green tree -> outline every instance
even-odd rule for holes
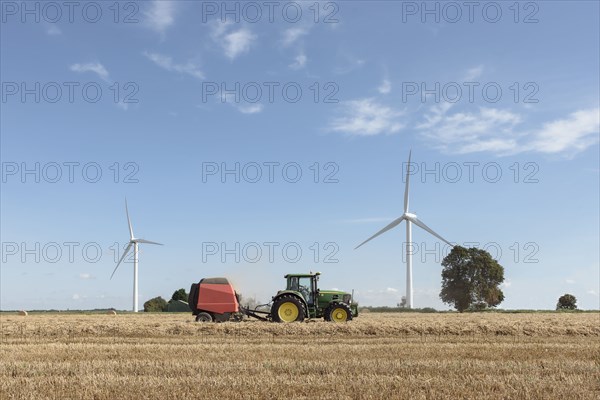
[[[177,290],[172,294],[171,301],[176,301],[181,300],[187,302],[188,300],[188,295],[185,290],[186,289],[182,288]]]
[[[504,300],[504,295],[499,286],[504,280],[504,268],[484,250],[473,248],[468,249],[460,246],[455,246],[442,262],[442,289],[440,293],[440,298],[444,303],[452,305],[460,312],[470,309],[480,310],[489,307],[495,307]]]
[[[144,311],[147,312],[159,312],[166,311],[167,307],[167,304],[166,300],[159,296],[149,300],[144,303]]]
[[[576,301],[577,303],[576,297],[570,294],[565,294],[558,299],[558,302],[556,308],[558,310],[573,310],[577,309]]]
[[[406,296],[402,296],[401,298],[401,302],[397,303],[397,307],[400,308],[406,308],[407,303]]]

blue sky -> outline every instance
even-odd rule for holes
[[[355,246],[402,214],[406,160],[412,148],[411,211],[452,243],[476,243],[498,257],[506,271],[504,308],[553,308],[560,294],[574,293],[581,308],[599,308],[599,4],[591,1],[480,2],[470,11],[463,3],[429,3],[429,14],[419,2],[277,2],[271,12],[265,3],[221,2],[165,1],[121,2],[117,12],[113,2],[79,2],[71,12],[62,6],[2,1],[1,46],[2,101],[1,136],[2,180],[1,203],[1,309],[131,308],[132,263],[127,261],[109,281],[118,252],[129,240],[123,203],[126,196],[136,236],[166,244],[140,247],[140,303],[159,294],[169,298],[173,291],[209,276],[229,276],[243,294],[266,300],[282,285],[285,272],[321,270],[323,287],[353,290],[364,305],[395,305],[405,293],[404,225],[353,251]],[[414,256],[415,307],[448,308],[439,300],[441,261],[446,250],[431,235],[414,227],[413,240],[420,250]]]

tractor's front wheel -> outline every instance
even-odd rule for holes
[[[349,306],[343,303],[339,303],[337,304],[333,304],[328,307],[325,313],[325,320],[327,321],[339,323],[342,322],[346,322],[352,320],[352,312]]]
[[[273,321],[286,323],[298,321],[303,321],[305,318],[305,311],[303,303],[296,297],[291,295],[284,295],[276,299],[271,310],[271,314]]]

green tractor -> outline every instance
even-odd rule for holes
[[[349,321],[358,316],[357,304],[353,303],[353,296],[349,293],[331,290],[322,290],[318,288],[319,272],[306,274],[286,274],[287,288],[278,292],[273,298],[270,314],[273,321],[278,322],[286,322],[302,321],[306,318],[323,318],[327,321],[336,322],[344,322]]]

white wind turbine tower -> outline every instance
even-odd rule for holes
[[[406,299],[408,308],[413,308],[412,267],[412,253],[411,249],[412,245],[412,223],[418,226],[441,240],[451,246],[453,245],[430,228],[420,220],[418,219],[416,215],[408,212],[409,204],[409,181],[410,173],[411,152],[409,152],[409,157],[407,169],[405,190],[404,197],[404,214],[395,220],[375,234],[357,246],[356,249],[378,236],[395,227],[405,220],[406,222],[406,255],[407,259],[406,272]]]
[[[130,236],[130,241],[125,249],[123,254],[119,260],[110,278],[111,280],[119,266],[124,259],[127,255],[130,249],[133,247],[134,264],[133,297],[133,312],[138,312],[138,245],[141,243],[159,245],[163,245],[160,243],[154,242],[143,239],[135,238],[134,235],[131,222],[129,217],[127,204],[127,200],[125,200],[126,212]]]

